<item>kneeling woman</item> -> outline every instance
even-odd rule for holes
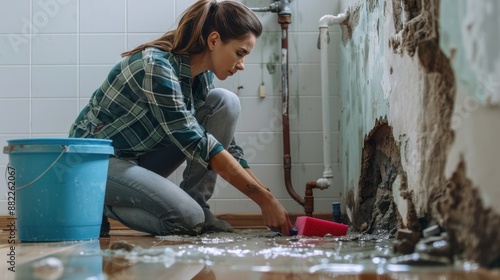
[[[292,226],[286,210],[250,170],[241,149],[236,143],[233,137],[240,108],[239,99],[234,93],[223,89],[214,89],[212,83],[214,76],[222,80],[244,69],[244,57],[249,54],[262,31],[262,26],[255,14],[241,3],[234,1],[199,0],[185,11],[176,29],[169,31],[159,38],[122,54],[125,58],[113,68],[100,88],[95,91],[88,104],[81,112],[71,128],[69,137],[112,139],[116,154],[110,160],[106,192],[104,215],[117,220],[130,228],[155,235],[188,234],[194,235],[206,232],[233,231],[232,227],[226,222],[214,217],[207,203],[214,191],[217,174],[258,204],[261,209],[264,225],[278,229],[286,236]],[[177,186],[166,178],[187,160],[181,185]],[[104,230],[107,219],[103,219]]]

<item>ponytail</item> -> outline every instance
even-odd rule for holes
[[[175,54],[199,54],[203,52],[207,49],[207,44],[206,40],[209,34],[215,31],[219,33],[223,44],[232,39],[241,40],[252,34],[256,37],[260,36],[262,32],[262,24],[254,12],[241,3],[236,1],[225,1],[218,3],[217,0],[198,0],[183,13],[179,21],[177,29],[169,31],[157,39],[141,45],[129,51],[122,53],[122,57],[130,56],[143,50],[149,47],[157,48],[167,52],[171,52]]]

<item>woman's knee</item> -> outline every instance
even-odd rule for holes
[[[196,235],[201,233],[202,228],[205,221],[205,217],[202,208],[197,205],[194,207],[184,207],[177,210],[179,211],[177,221],[172,221],[171,219],[167,219],[166,222],[172,225],[165,229],[171,233],[169,234],[185,234]]]
[[[241,109],[240,101],[237,95],[231,91],[223,88],[216,88],[211,90],[206,99],[204,103],[215,108],[215,110],[220,111],[222,110],[224,114],[227,114],[229,118],[238,118],[240,113]]]

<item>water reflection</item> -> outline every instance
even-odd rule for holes
[[[194,237],[186,236],[175,236],[139,238],[124,237],[130,242],[120,241],[107,242],[106,249],[102,249],[103,240],[44,243],[23,243],[18,248],[18,260],[17,273],[9,275],[16,279],[129,279],[220,279],[346,279],[415,279],[500,279],[500,272],[481,270],[475,263],[454,261],[453,264],[443,259],[430,258],[421,252],[410,255],[399,255],[394,253],[392,249],[394,242],[388,235],[351,235],[340,238],[333,237],[315,238],[285,237],[259,230],[249,230],[234,234],[213,234]]]
[[[332,279],[406,279],[398,276],[411,274],[413,279],[433,279],[431,275],[465,275],[469,276],[477,270],[467,270],[459,265],[452,265],[443,259],[431,258],[420,253],[404,256],[393,253],[393,241],[388,234],[382,233],[371,235],[359,235],[354,234],[342,237],[307,238],[279,236],[273,233],[265,234],[258,230],[247,230],[237,234],[226,233],[205,235],[196,237],[186,236],[171,236],[157,237],[161,242],[150,248],[135,247],[103,250],[104,271],[112,279],[133,279],[131,278],[115,278],[122,271],[126,271],[128,275],[141,275],[145,272],[148,277],[162,276],[183,277],[170,279]],[[457,277],[452,279],[470,279]],[[345,277],[338,278],[340,274]]]
[[[15,274],[15,279],[23,280],[26,279],[89,279],[95,280],[104,279],[103,269],[102,268],[103,259],[101,252],[99,240],[93,240],[91,241],[76,241],[45,243],[24,243],[18,247],[18,251],[20,262]]]

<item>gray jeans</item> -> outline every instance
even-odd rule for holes
[[[163,149],[145,154],[139,158],[138,162],[129,161],[113,157],[110,160],[106,190],[104,215],[108,217],[119,221],[130,228],[155,235],[186,234],[196,235],[200,233],[205,219],[203,208],[209,209],[207,202],[213,194],[217,175],[215,172],[208,170],[198,163],[188,160],[183,175],[183,181],[179,187],[166,178],[171,174],[186,160],[185,156],[174,144]],[[223,89],[213,89],[208,95],[204,104],[196,113],[196,117],[199,123],[220,142],[227,149],[233,138],[240,109],[239,98],[233,93]]]

